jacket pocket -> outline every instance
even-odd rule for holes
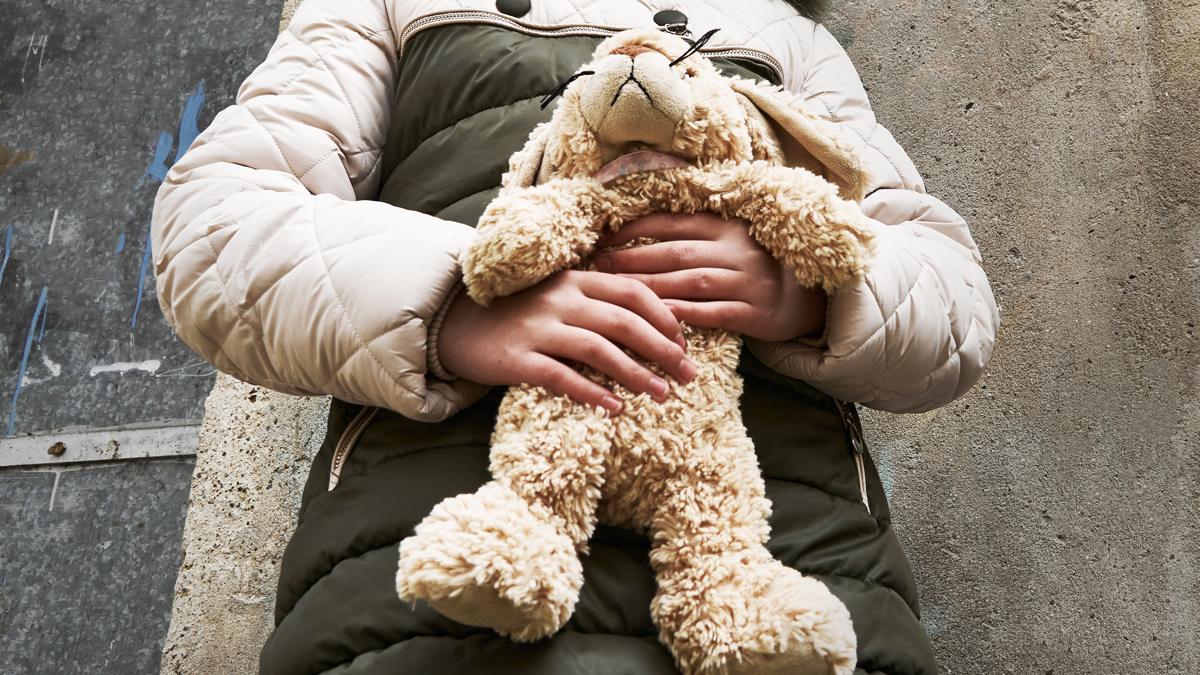
[[[334,451],[330,467],[329,481],[327,490],[332,491],[338,485],[342,469],[345,465],[354,446],[366,428],[379,412],[380,408],[367,406],[361,409],[346,427],[339,438]]]

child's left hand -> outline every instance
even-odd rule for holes
[[[647,285],[669,306],[677,319],[692,325],[725,329],[765,341],[783,341],[820,333],[824,327],[827,298],[823,290],[799,285],[792,273],[751,237],[745,220],[725,220],[713,214],[678,214],[662,213],[645,216],[625,224],[619,231],[598,243],[599,248],[617,246],[639,238],[656,239],[658,243],[599,254],[594,261],[597,270],[635,279]]]

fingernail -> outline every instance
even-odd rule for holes
[[[687,346],[686,340],[682,334],[676,335],[676,343],[682,348],[686,350]]]
[[[679,362],[679,370],[682,376],[685,381],[691,381],[694,377],[696,375],[697,369],[696,365],[689,359],[685,357]]]
[[[669,390],[668,383],[660,377],[653,377],[650,382],[649,389],[650,387],[651,392],[655,397],[660,398],[665,397]]]
[[[605,396],[601,403],[602,407],[608,411],[609,416],[615,415],[621,408],[621,404],[620,400],[613,396]]]

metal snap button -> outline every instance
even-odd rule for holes
[[[521,17],[527,14],[531,8],[531,0],[497,0],[496,6],[499,11],[513,17]]]
[[[688,18],[683,12],[673,9],[666,9],[656,13],[653,17],[655,23],[670,32],[678,34],[684,34],[688,32],[687,27]]]

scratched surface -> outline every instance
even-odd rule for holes
[[[214,371],[174,337],[158,309],[148,247],[149,220],[154,194],[168,167],[221,108],[230,103],[240,82],[266,56],[279,14],[278,3],[213,0],[184,3],[127,3],[50,0],[0,0],[0,437],[58,429],[198,420]]]
[[[192,465],[192,459],[162,459],[43,471],[11,470],[0,472],[0,634],[0,672],[6,675],[92,673],[134,674],[156,672],[169,619],[173,586],[181,555],[180,542]]]

